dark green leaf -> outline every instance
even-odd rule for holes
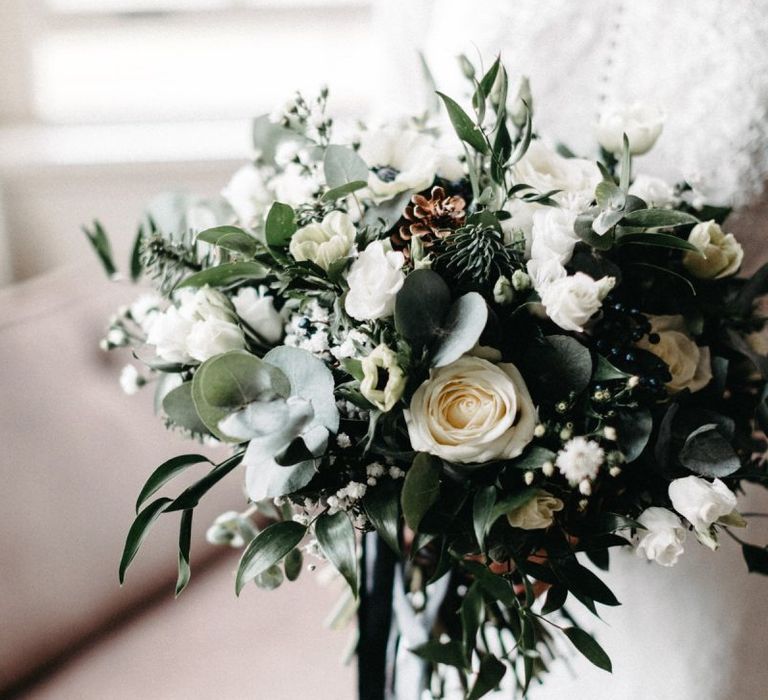
[[[548,347],[542,347],[539,355],[541,372],[540,381],[546,385],[552,396],[557,397],[567,396],[567,392],[581,393],[589,384],[592,374],[592,359],[589,349],[572,337],[563,335],[546,336]]]
[[[629,140],[625,132],[622,139],[623,145],[619,171],[620,173],[619,180],[619,186],[624,193],[627,193],[630,184],[631,166],[631,156]]]
[[[432,270],[420,269],[414,271],[407,276],[403,285],[396,297],[395,310],[395,324],[399,333],[408,340],[414,343],[426,343],[441,329],[448,315],[451,303],[450,289],[441,276]]]
[[[480,550],[484,549],[485,536],[492,523],[491,517],[496,499],[496,489],[492,484],[477,491],[473,501],[473,521],[474,531]]]
[[[556,456],[554,452],[543,447],[534,445],[527,448],[525,452],[520,457],[515,459],[511,464],[517,470],[529,471],[539,469],[547,462],[553,462]]]
[[[98,221],[94,221],[91,229],[85,226],[82,229],[92,246],[96,254],[100,260],[108,276],[112,277],[117,273],[117,269],[113,261],[113,257],[110,242],[105,230]]]
[[[565,634],[576,648],[583,655],[593,664],[599,668],[612,673],[612,665],[611,660],[599,644],[595,641],[593,637],[583,630],[575,627],[563,629]]]
[[[379,535],[396,554],[400,555],[399,533],[400,527],[400,502],[398,490],[394,487],[387,488],[381,485],[373,489],[369,489],[363,501],[365,511],[369,521]]]
[[[323,164],[326,183],[332,189],[339,188],[360,181],[367,183],[369,172],[368,166],[356,152],[348,147],[337,145],[329,145],[326,150]]]
[[[166,511],[169,512],[193,508],[199,503],[200,498],[204,495],[216,484],[238,466],[241,462],[243,457],[243,452],[236,454],[215,466],[209,473],[197,482],[186,489],[174,500],[166,507]]]
[[[462,640],[466,666],[470,666],[473,650],[475,649],[478,630],[483,621],[484,609],[484,602],[481,588],[479,583],[475,582],[470,587],[465,596],[460,608],[460,615],[462,627]]]
[[[595,574],[572,558],[570,561],[560,563],[552,560],[551,566],[557,576],[575,596],[581,594],[597,602],[610,606],[617,606],[621,604],[610,590]]]
[[[617,243],[620,245],[630,244],[651,246],[690,251],[699,251],[696,247],[684,239],[671,234],[656,232],[649,232],[647,233],[628,233],[617,237]]]
[[[644,209],[636,210],[626,214],[624,218],[623,223],[627,226],[647,228],[665,228],[695,224],[700,223],[698,219],[690,214],[684,212],[671,209],[660,209],[650,208]]]
[[[361,361],[353,358],[343,358],[340,363],[343,369],[355,379],[361,382],[364,377],[364,374]]]
[[[284,563],[285,575],[289,581],[293,581],[297,580],[302,570],[303,558],[301,550],[297,548],[295,548],[286,555]]]
[[[135,282],[138,281],[141,276],[143,270],[142,259],[142,247],[144,235],[143,227],[139,226],[132,248],[129,265],[131,280]]]
[[[293,234],[297,229],[294,210],[289,205],[278,202],[275,202],[270,209],[267,216],[265,227],[265,235],[268,246],[275,248],[282,248],[287,246]]]
[[[491,523],[495,522],[499,517],[509,512],[520,508],[526,504],[539,494],[538,488],[526,488],[516,493],[506,495],[497,502],[494,507],[491,516]]]
[[[565,586],[557,585],[549,588],[548,593],[547,591],[545,602],[541,611],[543,615],[547,615],[561,609],[567,598],[568,590]]]
[[[453,641],[442,643],[437,640],[431,640],[410,650],[410,651],[420,657],[432,663],[448,665],[458,668],[464,668],[465,664],[461,646],[459,642]]]
[[[607,359],[600,355],[597,355],[597,360],[595,370],[593,377],[593,381],[597,383],[616,380],[625,380],[629,379],[630,375],[612,365]]]
[[[488,146],[485,138],[479,126],[475,124],[459,105],[453,99],[438,91],[439,96],[443,101],[454,129],[459,138],[471,146],[477,151],[484,154],[488,154]]]
[[[253,256],[258,250],[258,242],[253,236],[242,229],[234,226],[219,226],[202,231],[197,236],[197,240],[212,244],[224,249],[239,253],[248,256]]]
[[[422,519],[431,506],[438,500],[440,489],[440,472],[439,461],[431,455],[424,453],[418,453],[415,458],[411,467],[406,474],[401,495],[401,505],[406,522],[412,530],[417,531]]]
[[[470,560],[465,560],[460,563],[465,570],[469,572],[479,583],[482,588],[494,599],[511,608],[516,606],[518,601],[510,584],[504,577],[495,574],[490,571],[487,566],[478,562]]]
[[[521,160],[524,156],[529,148],[533,133],[532,124],[532,119],[531,110],[526,103],[525,116],[525,121],[521,130],[518,141],[508,159],[507,165],[513,165]]]
[[[759,573],[764,575],[768,575],[768,547],[760,547],[745,543],[742,547],[743,556],[748,568],[748,572]]]
[[[474,684],[466,700],[476,700],[496,689],[506,673],[506,666],[495,656],[488,654],[481,659],[479,670]]]
[[[188,584],[191,576],[190,559],[191,532],[193,513],[193,509],[187,509],[182,512],[179,537],[178,564],[178,572],[175,593],[177,598]]]
[[[347,512],[340,511],[335,514],[320,516],[315,523],[315,534],[321,548],[328,559],[349,584],[356,599],[358,595],[358,560],[354,527]]]
[[[236,592],[238,596],[246,584],[275,565],[300,543],[306,533],[306,527],[294,521],[282,521],[270,525],[256,536],[246,548],[240,560],[236,577]]]
[[[160,498],[147,505],[137,516],[130,528],[126,540],[119,567],[119,580],[122,585],[124,581],[126,571],[146,537],[151,526],[154,522],[168,507],[172,499],[168,498]]]
[[[185,470],[190,466],[204,462],[210,463],[210,461],[206,456],[195,454],[189,454],[171,458],[159,466],[150,476],[142,488],[136,503],[137,514],[143,504],[162,487],[176,476]]]
[[[210,286],[215,287],[222,287],[240,281],[254,279],[264,279],[268,274],[268,269],[259,263],[248,261],[226,263],[197,272],[184,279],[178,284],[177,288]]]
[[[631,462],[638,458],[646,447],[653,429],[653,421],[649,409],[636,409],[631,411],[618,410],[615,417],[618,443],[625,457],[626,462]]]

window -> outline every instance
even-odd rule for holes
[[[330,81],[334,108],[339,111],[364,110],[367,100],[366,76],[369,72],[371,0],[46,0],[32,50],[32,110],[39,121],[59,124],[122,123],[240,119],[262,113],[283,102],[297,88],[311,92]]]

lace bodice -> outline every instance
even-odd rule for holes
[[[667,112],[666,125],[656,148],[643,159],[643,170],[673,181],[689,180],[710,200],[739,206],[751,202],[760,192],[768,170],[768,2],[764,0],[699,0],[695,2],[595,0],[576,2],[569,0],[505,0],[408,2],[395,9],[399,2],[387,1],[387,15],[411,28],[407,51],[399,40],[391,49],[402,72],[405,55],[416,45],[423,49],[441,88],[451,93],[465,89],[452,58],[462,52],[475,59],[479,53],[487,65],[500,51],[513,81],[522,74],[531,79],[535,108],[535,123],[541,133],[560,139],[579,154],[592,155],[596,144],[592,127],[603,104],[614,102],[652,101]],[[409,88],[402,73],[396,78],[401,90]]]

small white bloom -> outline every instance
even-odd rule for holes
[[[369,464],[366,468],[366,474],[371,477],[378,478],[383,477],[386,471],[383,465],[377,462]]]
[[[580,436],[570,439],[558,454],[556,460],[556,465],[560,472],[568,481],[571,486],[576,486],[586,479],[593,480],[597,475],[605,457],[604,451],[598,443]]]
[[[495,302],[500,305],[506,305],[512,302],[514,295],[514,290],[511,281],[507,277],[503,275],[499,277],[494,285],[493,292],[493,297]]]
[[[329,347],[328,333],[324,330],[316,330],[303,345],[304,348],[316,355],[322,355],[328,351]]]
[[[242,330],[235,324],[215,318],[194,322],[186,340],[186,349],[190,357],[200,362],[204,361],[216,355],[230,351],[245,349],[245,338]]]
[[[389,477],[395,480],[399,479],[404,478],[406,472],[399,467],[393,466],[388,469]]]
[[[713,482],[692,475],[673,480],[669,486],[669,496],[676,511],[688,520],[699,533],[706,533],[713,524],[720,518],[732,514],[736,507],[736,497],[721,480],[715,478]]]
[[[234,511],[228,511],[218,516],[206,532],[206,539],[210,544],[219,545],[228,545],[234,548],[240,548],[245,544],[240,525],[242,518],[241,514]]]
[[[603,430],[603,434],[606,440],[613,441],[617,441],[617,432],[614,426],[605,426]]]
[[[226,187],[222,189],[221,194],[234,211],[240,224],[246,227],[252,226],[258,218],[264,215],[273,198],[270,192],[261,169],[252,164],[247,164],[235,172]]]
[[[116,327],[109,330],[107,334],[106,339],[109,344],[113,346],[121,346],[128,342],[128,338],[124,330],[121,328]]]
[[[630,152],[634,155],[641,155],[648,152],[656,142],[663,129],[665,117],[663,112],[656,106],[644,103],[638,102],[626,105],[614,105],[609,107],[602,112],[599,118],[596,129],[598,142],[607,151],[614,154],[620,154],[623,149],[623,135],[626,134],[629,142]]]
[[[613,477],[618,477],[621,473],[621,468],[617,466],[612,466],[609,471],[610,476]]]
[[[526,485],[531,485],[535,479],[535,475],[533,471],[526,471],[524,475],[524,481]]]
[[[551,477],[554,473],[555,469],[554,464],[550,461],[546,461],[542,466],[542,473],[547,477]]]
[[[345,301],[345,308],[349,315],[360,321],[384,318],[392,315],[394,311],[395,297],[403,285],[405,278],[403,271],[404,257],[401,252],[387,251],[381,241],[374,241],[366,247],[352,265],[347,277],[349,288]]]
[[[670,567],[676,564],[683,551],[683,544],[686,538],[686,530],[679,517],[667,509],[659,507],[649,507],[638,518],[638,522],[646,528],[639,532],[636,547],[637,555],[666,567]]]
[[[296,261],[311,261],[327,271],[331,264],[349,255],[355,240],[356,230],[352,221],[346,213],[338,211],[333,211],[326,215],[321,223],[314,222],[303,227],[294,233],[289,244],[289,251]]]
[[[525,291],[531,287],[531,279],[529,275],[522,270],[518,269],[513,272],[511,279],[511,284],[515,291]]]
[[[336,436],[336,440],[337,444],[340,448],[345,449],[351,447],[352,443],[350,437],[345,433],[341,432]]]
[[[270,344],[277,344],[283,337],[284,320],[280,314],[275,308],[273,301],[273,297],[266,294],[267,288],[261,285],[258,290],[252,287],[242,287],[232,299],[237,315],[246,323],[261,337]]]
[[[563,266],[569,262],[578,239],[574,231],[574,225],[577,215],[576,211],[553,207],[545,207],[540,209],[533,214],[532,240],[531,255],[532,259],[544,261],[550,259],[554,259]]]
[[[370,338],[362,332],[353,329],[346,334],[343,341],[340,345],[331,348],[330,353],[338,360],[349,358],[358,358],[364,355],[366,350],[370,349],[371,345]]]
[[[592,487],[591,482],[587,479],[583,479],[579,484],[579,491],[582,495],[587,496],[591,495],[592,491]]]
[[[687,251],[683,258],[683,263],[687,270],[697,278],[706,279],[718,279],[735,274],[742,264],[744,252],[742,247],[731,233],[725,234],[722,229],[714,220],[696,224],[689,234],[688,241],[697,247],[700,252]]]
[[[135,366],[131,364],[126,364],[121,371],[119,382],[122,389],[127,395],[132,395],[136,394],[140,387],[146,383],[139,373]]]
[[[643,174],[638,174],[628,189],[629,194],[636,196],[644,200],[649,207],[666,208],[673,206],[678,203],[679,199],[675,194],[674,188],[664,180],[660,178]]]
[[[547,314],[552,321],[565,330],[577,332],[583,332],[585,325],[596,312],[600,310],[603,300],[615,284],[615,278],[607,276],[597,280],[582,272],[576,272],[575,274],[557,279],[546,286],[541,293],[541,298]]]
[[[159,295],[152,293],[147,293],[140,296],[130,305],[129,312],[131,317],[142,329],[146,333],[148,332],[152,322],[160,312],[162,305],[162,299]]]
[[[273,191],[276,200],[295,207],[305,203],[319,190],[320,184],[314,174],[306,172],[302,165],[290,163],[282,171],[270,179],[269,184]]]
[[[183,317],[175,306],[171,306],[164,312],[158,315],[152,324],[147,337],[147,343],[154,346],[158,357],[168,362],[187,364],[193,360],[187,349],[187,340],[192,329],[193,321]]]

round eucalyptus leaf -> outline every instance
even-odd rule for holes
[[[689,470],[701,476],[712,478],[723,478],[736,472],[742,465],[733,447],[722,433],[716,424],[706,424],[696,429],[688,436],[682,449],[679,454],[680,463]]]
[[[476,345],[486,325],[488,318],[488,307],[482,296],[476,292],[471,292],[459,298],[452,306],[446,323],[440,334],[432,361],[433,367],[443,367],[457,360]]]
[[[396,298],[395,309],[395,324],[398,332],[411,342],[424,344],[431,340],[442,328],[450,310],[451,296],[449,287],[440,275],[432,270],[420,269],[412,272],[407,276],[403,285]]]

